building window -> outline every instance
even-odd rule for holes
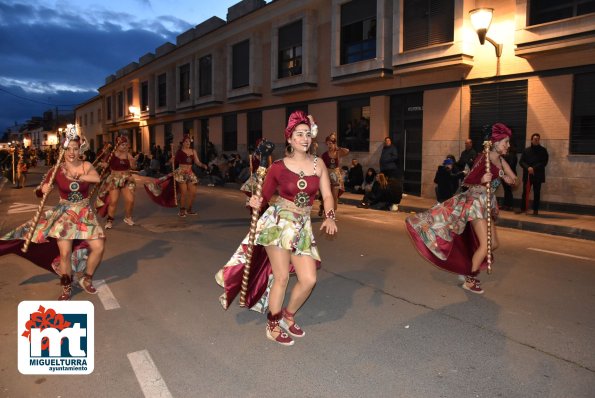
[[[287,121],[292,113],[298,110],[300,110],[307,114],[308,114],[308,104],[306,103],[302,103],[300,104],[294,104],[286,107],[286,114],[285,121]]]
[[[81,126],[83,125],[82,122],[83,124],[83,120],[82,116],[79,116],[78,121],[78,125]]]
[[[164,73],[160,75],[159,75],[157,79],[157,84],[158,88],[157,93],[157,106],[160,107],[165,107],[167,104],[167,87],[166,74]]]
[[[595,1],[591,0],[546,0],[544,1],[529,1],[529,25],[535,25],[563,19],[587,14],[595,12]]]
[[[101,109],[98,109],[97,112],[97,119],[98,123],[100,123],[102,119],[102,113]]]
[[[184,102],[190,100],[191,91],[190,86],[190,64],[185,64],[179,67],[179,102]]]
[[[133,106],[133,88],[131,87],[129,87],[126,92],[127,98],[127,105],[128,107]]]
[[[370,133],[369,129],[370,123],[370,100],[368,96],[367,98],[339,102],[339,132],[338,137],[340,146],[345,147],[353,151],[369,151],[369,143]]]
[[[450,0],[405,0],[403,8],[403,51],[427,47],[438,44],[448,43],[454,41],[454,1]]]
[[[223,116],[223,151],[233,151],[237,150],[237,120],[236,114]]]
[[[249,80],[250,72],[249,68],[250,52],[249,47],[250,43],[249,39],[236,44],[232,47],[232,88],[235,89],[247,86],[249,85]]]
[[[90,113],[90,124],[94,124],[94,113],[92,110]]]
[[[117,115],[119,118],[124,116],[124,103],[123,92],[118,92],[117,95]]]
[[[500,122],[506,124],[512,131],[511,145],[513,145],[518,152],[524,148],[526,139],[527,101],[527,80],[509,82],[478,85],[471,86],[471,106],[469,138],[473,140],[474,149],[481,151],[485,135],[490,129],[493,124]]]
[[[595,87],[595,73],[575,74],[574,79],[573,101],[572,108],[572,120],[570,136],[570,154],[587,154],[591,155],[595,154],[595,92],[592,87]]]
[[[256,141],[262,137],[262,111],[253,111],[247,113],[247,127],[248,135],[247,139],[248,147],[254,150],[256,147]]]
[[[148,81],[145,81],[141,83],[141,111],[148,111],[149,109],[149,86]]]
[[[212,55],[208,55],[204,56],[199,59],[199,97],[207,96],[212,94]]]
[[[300,20],[279,28],[278,61],[278,78],[288,77],[302,74],[302,20]]]
[[[376,58],[376,40],[377,32],[376,13],[377,15],[376,1],[362,0],[353,0],[341,6],[341,64],[348,64],[364,60]]]
[[[84,126],[87,126],[88,118],[88,116],[86,112],[84,115]]]

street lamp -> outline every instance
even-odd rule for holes
[[[484,44],[486,39],[495,47],[496,55],[498,58],[502,55],[503,44],[496,43],[493,39],[487,37],[487,32],[491,24],[492,19],[494,10],[493,8],[477,8],[469,11],[471,22],[478,35],[479,40],[481,45]]]

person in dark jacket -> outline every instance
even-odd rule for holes
[[[540,196],[541,184],[545,182],[545,171],[549,158],[547,149],[540,145],[540,134],[534,133],[531,137],[531,145],[524,150],[521,156],[519,163],[523,170],[523,191],[521,205],[521,212],[527,211],[529,195],[531,187],[533,188],[533,215],[538,215],[540,204]]]
[[[363,169],[361,165],[358,160],[354,158],[350,167],[347,173],[347,179],[346,188],[349,192],[356,193],[363,193],[362,185],[364,180]]]
[[[384,139],[384,146],[381,153],[380,160],[380,172],[390,179],[391,178],[399,178],[398,171],[399,169],[398,164],[399,156],[397,148],[393,145],[392,140],[389,136]]]
[[[455,194],[458,188],[459,178],[453,171],[454,162],[450,157],[444,160],[442,165],[438,167],[435,175],[434,182],[436,185],[436,189],[435,187],[437,201],[441,203],[450,198]]]
[[[473,142],[470,138],[465,141],[465,149],[461,152],[459,160],[456,163],[457,168],[461,171],[465,170],[465,168],[472,169],[474,161],[477,155],[477,151],[473,147]]]

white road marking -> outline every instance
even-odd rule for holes
[[[95,280],[94,283],[96,289],[98,293],[98,296],[103,305],[106,311],[107,310],[117,309],[121,307],[112,292],[107,285],[104,280]]]
[[[564,253],[546,250],[545,249],[533,248],[528,248],[528,250],[530,250],[547,253],[574,258],[592,261],[595,261],[595,258],[586,257],[580,256]]]
[[[172,396],[166,385],[166,384],[147,350],[144,350],[126,354],[131,364],[145,397],[150,398],[157,397],[166,398]]]
[[[9,206],[9,208],[7,212],[9,214],[24,213],[29,212],[36,212],[39,206],[38,204],[31,204],[15,202]],[[49,210],[53,207],[49,206],[45,206],[43,210],[45,211]]]

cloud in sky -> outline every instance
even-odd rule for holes
[[[11,2],[7,3],[0,0],[0,103],[0,134],[16,121],[20,123],[53,107],[47,104],[68,105],[80,103],[98,94],[96,89],[104,84],[104,78],[148,52],[154,52],[155,48],[167,41],[175,42],[175,36],[195,25],[173,16],[149,18],[125,12],[112,11],[96,6],[90,5],[84,8],[60,1],[54,8],[36,2],[26,3]],[[145,8],[152,8],[150,0],[136,0]]]

